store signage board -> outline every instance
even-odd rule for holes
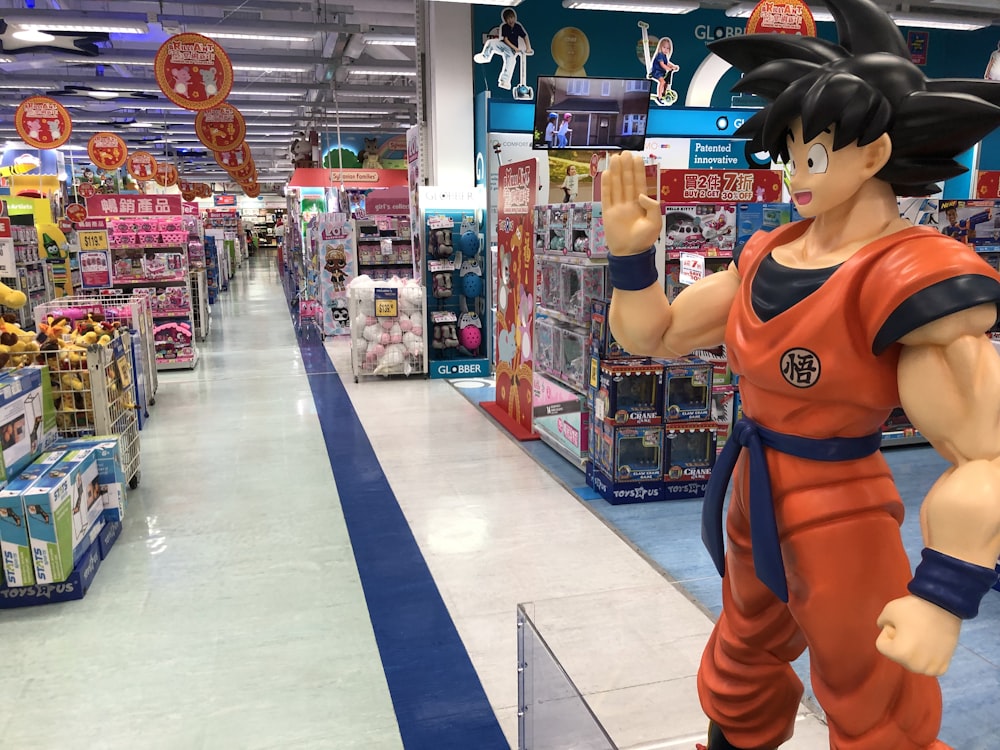
[[[198,204],[193,202],[182,202],[182,216],[198,216],[200,212],[200,208]]]
[[[106,132],[100,132],[93,135],[88,141],[88,155],[92,163],[101,170],[110,171],[118,169],[126,163],[128,155],[127,145],[123,139],[114,133]]]
[[[170,187],[176,185],[179,179],[179,174],[176,166],[169,163],[158,163],[154,179],[157,184],[163,187]]]
[[[778,33],[805,36],[816,36],[816,24],[811,12],[802,0],[761,0],[754,9],[747,22],[745,34]]]
[[[70,114],[62,104],[50,98],[41,96],[33,96],[21,102],[15,112],[14,121],[16,130],[23,141],[30,146],[40,149],[54,149],[66,144],[72,132],[72,122]]]
[[[75,222],[72,227],[75,231],[100,230],[107,230],[107,220],[102,218],[98,219],[88,218],[83,221]]]
[[[366,209],[369,215],[409,215],[410,210],[409,203],[409,192],[406,186],[373,191],[366,198]]]
[[[171,37],[161,45],[154,59],[155,78],[165,96],[178,106],[191,110],[203,110],[212,108],[224,102],[232,89],[233,81],[233,71],[231,61],[221,46],[211,38],[195,33],[182,33]]]
[[[705,256],[695,253],[691,253],[681,252],[680,258],[679,283],[683,285],[689,285],[704,278],[706,269]]]
[[[70,222],[76,223],[84,221],[87,218],[86,207],[79,203],[71,203],[66,206],[65,215]]]
[[[237,196],[234,194],[220,194],[214,196],[214,205],[218,207],[225,206],[236,206],[237,202]]]
[[[782,177],[780,172],[773,170],[662,170],[660,176],[660,201],[666,203],[703,202],[776,202],[781,200]]]
[[[97,252],[109,250],[109,245],[108,234],[106,230],[85,230],[83,231],[78,231],[78,239],[81,251],[92,251]]]
[[[130,195],[98,195],[85,199],[88,217],[160,216],[178,216],[182,214],[181,195],[134,196]]]

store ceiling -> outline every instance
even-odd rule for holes
[[[174,106],[163,96],[154,78],[152,60],[161,43],[175,32],[194,31],[211,36],[220,32],[247,38],[217,37],[234,63],[235,84],[228,100],[246,115],[248,138],[263,183],[281,181],[291,172],[290,143],[305,130],[334,131],[339,110],[342,131],[402,132],[416,120],[415,0],[357,0],[339,3],[325,0],[193,0],[189,3],[154,0],[0,0],[0,16],[9,26],[0,36],[5,51],[0,53],[0,140],[18,140],[13,124],[14,109],[27,94],[47,94],[69,107],[75,124],[71,146],[83,150],[92,133],[110,129],[125,138],[131,148],[176,156],[183,175],[192,180],[222,179],[226,174],[216,166],[213,156],[194,136],[194,113]],[[43,30],[83,23],[89,19],[93,26],[111,29],[111,18],[130,21],[144,34],[111,32],[107,41],[97,41],[97,55],[89,58],[62,49],[15,52],[13,34],[26,21]],[[55,43],[72,48],[74,40],[58,36]]]
[[[72,110],[75,124],[72,145],[82,149],[94,131],[115,130],[133,147],[176,156],[183,175],[195,180],[225,177],[193,132],[194,113],[178,108],[165,99],[154,79],[152,62],[159,45],[172,34],[183,31],[244,36],[219,38],[234,62],[236,83],[229,100],[246,115],[249,142],[264,182],[281,181],[291,170],[289,146],[296,134],[311,128],[326,132],[334,131],[338,119],[342,131],[401,132],[416,120],[415,0],[156,0],[0,0],[0,16],[9,26],[0,36],[6,51],[0,54],[0,141],[17,138],[13,125],[13,110],[28,93],[51,94]],[[64,50],[18,51],[12,34],[28,21],[43,30],[53,25],[82,23],[89,14],[97,28],[111,27],[110,18],[133,22],[143,33],[111,32],[106,41],[97,41],[96,56],[86,57]],[[949,17],[963,14],[1000,20],[1000,0],[911,0],[905,3],[882,3],[885,9]],[[735,0],[701,0],[702,7],[726,9],[740,4]],[[58,37],[56,42],[73,49],[75,40]],[[559,0],[523,0],[528,3],[555,3]]]

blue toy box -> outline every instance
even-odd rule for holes
[[[594,418],[615,425],[659,425],[663,419],[664,373],[663,363],[647,358],[604,360],[600,362],[598,390],[595,399]]]
[[[3,579],[7,586],[29,586],[35,583],[34,563],[23,494],[52,465],[62,459],[63,451],[52,451],[43,454],[8,484],[0,493],[0,552],[3,558]]]
[[[668,496],[674,499],[703,497],[716,459],[716,436],[717,428],[714,423],[672,423],[664,426],[664,451],[663,477]]]
[[[127,502],[127,484],[120,445],[120,437],[116,435],[77,438],[57,443],[56,447],[66,450],[89,449],[93,451],[97,462],[97,474],[105,521],[119,521],[123,520]]]
[[[663,361],[664,373],[664,415],[667,422],[703,422],[709,419],[711,403],[711,391],[714,374],[713,365],[697,357],[690,356]]]
[[[755,232],[760,231],[768,232],[793,220],[792,207],[790,203],[742,203],[737,205],[736,240],[736,251],[740,250]]]

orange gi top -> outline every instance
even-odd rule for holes
[[[879,354],[872,352],[876,338],[893,312],[919,292],[953,277],[972,276],[993,295],[988,301],[1000,299],[1000,275],[967,246],[928,227],[910,227],[868,244],[839,266],[821,286],[798,303],[765,322],[753,311],[752,292],[755,273],[772,249],[794,240],[810,226],[808,219],[752,236],[736,264],[742,281],[728,319],[725,339],[733,371],[739,374],[744,414],[759,424],[777,432],[812,438],[859,437],[876,433],[892,409],[899,406],[897,367],[901,345],[890,340]],[[821,462],[804,460],[767,450],[779,534],[784,538],[799,526],[877,505],[901,520],[904,508],[881,453],[850,462]],[[948,314],[982,303],[984,299],[965,297],[948,302],[939,313]],[[736,472],[745,476],[745,462],[741,460]],[[794,572],[789,570],[789,587],[795,587]]]

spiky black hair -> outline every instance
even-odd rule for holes
[[[911,61],[901,32],[885,12],[869,0],[825,0],[838,28],[839,44],[811,37],[776,34],[747,35],[710,42],[709,49],[745,74],[733,91],[758,95],[770,102],[739,129],[735,135],[749,138],[748,152],[769,151],[773,159],[788,159],[787,138],[792,121],[801,116],[804,137],[808,142],[833,125],[835,150],[852,143],[867,145],[887,132],[892,142],[892,157],[876,176],[890,184],[899,196],[923,196],[939,191],[937,183],[967,171],[955,158],[1000,126],[1000,83],[969,79],[928,80]]]

